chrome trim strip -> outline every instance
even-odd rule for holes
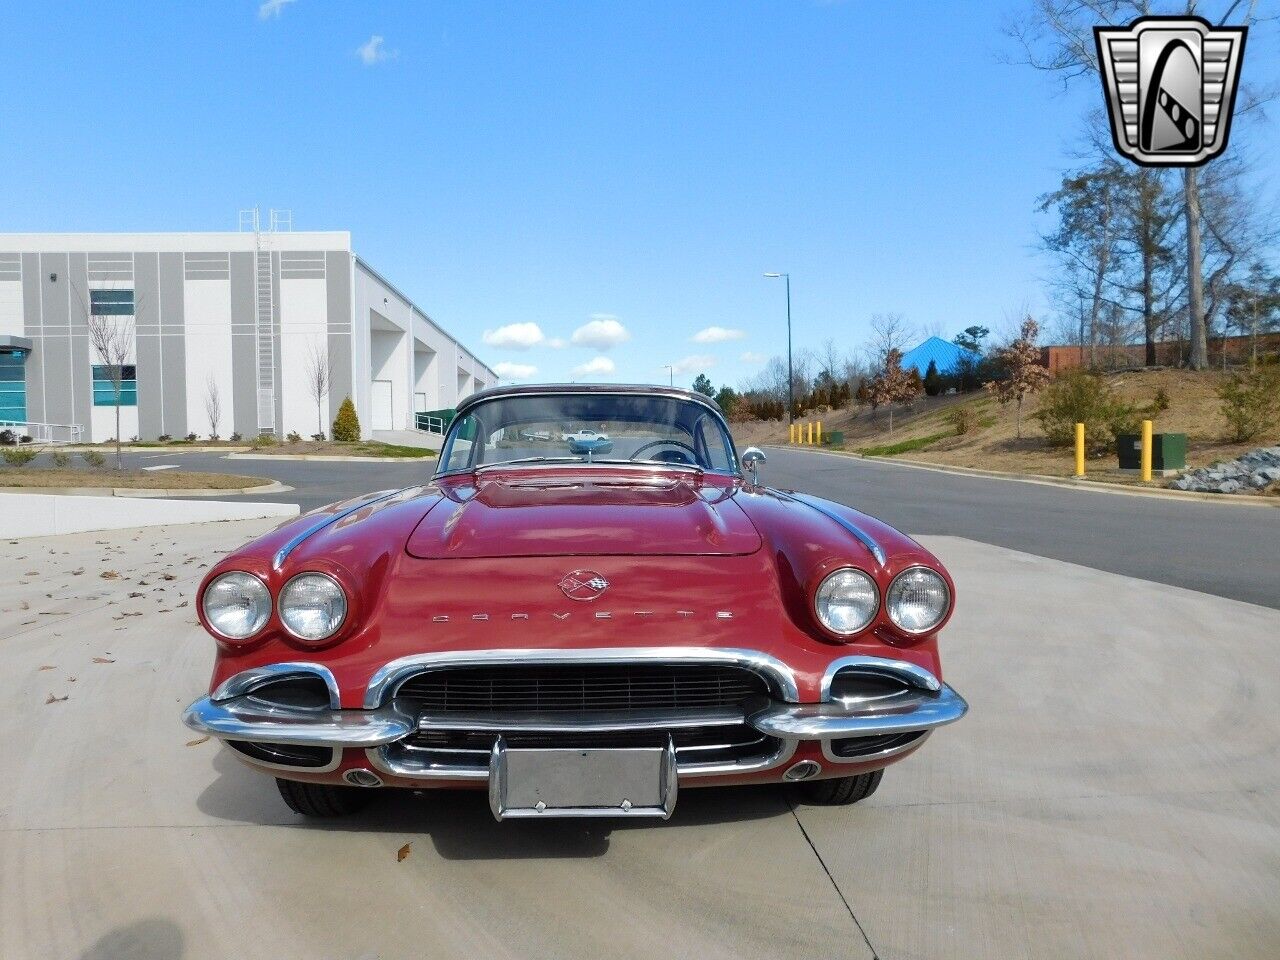
[[[835,659],[828,666],[822,679],[820,699],[825,702],[831,700],[831,689],[836,673],[845,669],[857,668],[858,671],[892,677],[933,693],[939,693],[943,686],[936,676],[926,669],[908,661],[861,655],[853,655]]]
[[[808,740],[818,740],[903,733],[931,729],[958,721],[968,710],[967,702],[945,683],[937,695],[921,692],[907,702],[884,708],[874,704],[846,704],[838,702],[828,702],[817,704],[774,704],[748,717],[748,722],[758,730],[771,736]]]
[[[329,705],[332,710],[340,710],[340,698],[338,685],[335,676],[326,666],[312,662],[281,662],[252,668],[232,676],[222,683],[208,698],[217,703],[246,695],[258,688],[272,682],[293,677],[317,676],[324,681],[329,693]]]
[[[286,558],[304,541],[319,531],[345,517],[371,504],[385,500],[409,487],[387,491],[378,491],[356,505],[335,513],[324,515],[318,518],[283,544],[273,556],[272,568],[277,571],[281,569]]]
[[[827,761],[834,764],[852,764],[889,759],[916,749],[928,739],[932,731],[925,731],[921,736],[906,744],[887,748],[877,752],[856,757],[842,757],[834,753],[831,740],[821,740],[821,753]]]
[[[423,713],[418,717],[418,732],[459,731],[479,733],[541,732],[562,733],[637,731],[660,729],[664,730],[744,725],[745,717],[741,709],[712,708],[696,710],[602,711],[533,714],[516,712],[485,712]]]
[[[387,774],[407,779],[442,780],[487,780],[488,767],[458,766],[421,762],[409,763],[389,756],[390,745],[366,749],[366,758],[375,769]],[[711,762],[695,763],[677,763],[680,777],[698,777],[760,772],[771,770],[788,762],[797,750],[798,741],[783,739],[774,754],[750,762],[736,763]]]
[[[193,730],[223,739],[343,748],[363,748],[385,744],[404,738],[415,729],[414,718],[400,711],[392,704],[377,711],[335,710],[282,706],[249,696],[214,702],[209,696],[198,700],[183,713],[183,723]]]
[[[806,495],[794,492],[784,493],[775,490],[773,492],[785,499],[792,500],[806,505],[830,519],[857,539],[872,555],[882,568],[887,563],[887,556],[881,545],[867,533],[845,518],[821,505]]]
[[[799,702],[798,686],[791,668],[777,658],[760,651],[736,648],[687,647],[617,647],[611,648],[553,649],[500,649],[449,651],[412,655],[394,660],[381,667],[370,679],[364,700],[364,709],[376,709],[393,696],[401,683],[414,675],[440,669],[465,666],[503,665],[627,663],[725,664],[750,669],[766,677],[782,700],[792,703]]]

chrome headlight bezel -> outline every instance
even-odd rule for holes
[[[951,611],[952,601],[951,589],[945,577],[935,569],[922,564],[915,564],[899,572],[893,579],[885,595],[885,606],[890,620],[896,629],[911,636],[921,636],[935,631],[947,618]],[[944,603],[936,618],[924,627],[909,627],[900,622],[894,601],[895,593],[906,577],[923,573],[935,578],[941,590]]]
[[[255,574],[242,570],[229,570],[211,579],[202,592],[200,600],[200,611],[208,629],[219,639],[235,643],[242,643],[252,639],[260,633],[270,619],[273,606],[271,594],[265,582]],[[251,601],[257,609],[249,631],[242,633],[230,633],[220,628],[217,618],[210,608],[209,601],[219,584],[233,578],[243,578],[241,589],[252,595]]]
[[[828,632],[843,639],[852,637],[864,631],[873,625],[882,603],[878,586],[874,578],[865,571],[853,566],[842,566],[827,573],[819,583],[813,594],[812,608],[819,624]],[[830,601],[829,588],[834,591],[836,578],[845,578],[850,576],[860,579],[869,587],[871,597],[873,601],[864,619],[854,628],[844,629],[834,626],[828,617],[824,615],[824,591],[828,594],[825,598],[829,606]]]
[[[303,643],[312,644],[321,644],[329,641],[338,634],[346,623],[350,612],[350,602],[346,592],[342,585],[335,577],[317,570],[310,570],[301,572],[290,578],[280,590],[276,603],[277,613],[282,627],[291,637]],[[295,589],[299,581],[315,579],[327,582],[336,590],[341,606],[340,615],[327,631],[319,635],[309,635],[303,632],[290,620],[288,602],[291,590]]]

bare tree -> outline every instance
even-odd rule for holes
[[[86,326],[91,348],[99,359],[112,386],[115,412],[115,469],[123,469],[121,454],[121,405],[124,368],[133,350],[134,334],[134,322],[132,316],[97,314],[90,310],[87,315]]]
[[[908,339],[912,337],[913,332],[901,314],[877,314],[872,316],[870,322],[872,333],[871,345],[869,349],[871,366],[875,371],[882,371],[891,352],[896,351],[900,354],[905,352]]]
[[[1034,0],[1032,15],[1012,25],[1008,31],[1021,48],[1020,62],[1060,76],[1064,87],[1076,78],[1098,74],[1097,52],[1092,32],[1094,26],[1120,23],[1155,13],[1197,15],[1225,23],[1250,25],[1257,21],[1257,0],[1220,0],[1215,4],[1192,0],[1171,0],[1163,3],[1158,0]],[[1190,321],[1190,367],[1201,370],[1207,366],[1207,313],[1205,304],[1203,231],[1205,210],[1200,188],[1203,170],[1192,167],[1183,171],[1182,181],[1188,314]]]
[[[322,405],[324,398],[328,396],[332,385],[332,363],[327,350],[313,341],[309,344],[307,357],[304,367],[308,392],[317,405],[318,434],[324,435],[324,419]]]
[[[219,388],[214,376],[210,374],[207,380],[204,403],[206,415],[210,426],[210,437],[213,441],[218,439],[219,425],[221,414],[221,405]]]

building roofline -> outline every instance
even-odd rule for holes
[[[499,375],[487,364],[479,359],[478,355],[459,339],[445,329],[398,287],[372,266],[358,254],[351,252],[354,261],[408,305],[411,311],[416,313],[429,323],[443,336],[451,340],[471,357],[473,361],[481,366],[496,379],[500,379]]]
[[[255,245],[255,234],[251,231],[143,231],[139,232],[56,232],[0,233],[0,250],[21,253],[110,252],[181,252],[188,251],[209,252],[253,250]],[[351,251],[351,233],[347,231],[263,231],[257,235],[266,250],[336,250]]]

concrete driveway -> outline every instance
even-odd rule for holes
[[[248,521],[1,543],[0,620],[0,737],[8,764],[0,789],[0,956],[7,958],[202,958],[603,957],[1112,958],[1275,958],[1280,951],[1280,611],[1119,576],[958,538],[925,537],[957,577],[960,606],[944,641],[948,678],[972,702],[972,713],[889,773],[874,798],[850,809],[795,808],[782,790],[688,790],[666,825],[492,822],[480,794],[390,795],[356,819],[307,824],[283,807],[271,782],[179,725],[180,708],[204,690],[213,653],[189,606],[202,564],[269,525]]]

